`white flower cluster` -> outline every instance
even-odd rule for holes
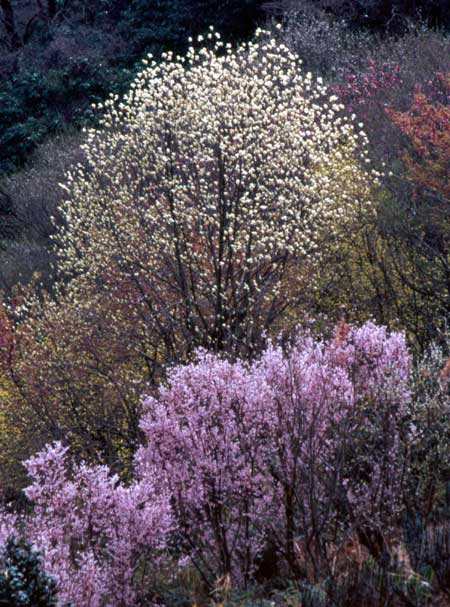
[[[366,204],[369,190],[367,175],[363,170],[365,139],[343,115],[335,97],[330,97],[320,80],[302,72],[300,60],[261,30],[253,42],[234,49],[211,30],[202,49],[191,48],[185,58],[166,54],[159,63],[149,57],[122,103],[114,96],[98,109],[105,111],[99,128],[88,132],[84,150],[88,161],[70,174],[66,186],[71,193],[62,207],[67,226],[58,232],[61,270],[80,277],[73,281],[73,290],[81,280],[104,281],[113,296],[146,306],[147,321],[157,330],[169,317],[181,322],[184,330],[204,338],[198,342],[222,346],[225,339],[247,339],[257,326],[267,326],[288,303],[289,290],[284,283],[288,268],[306,259],[320,260],[320,239],[335,233],[359,204]]]

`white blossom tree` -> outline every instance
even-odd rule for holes
[[[218,349],[251,348],[263,329],[267,329],[295,300],[295,271],[299,262],[320,263],[320,244],[325,235],[335,234],[359,204],[368,204],[368,180],[356,158],[357,148],[364,155],[365,136],[342,118],[335,98],[328,97],[322,81],[302,72],[299,59],[260,30],[255,41],[235,49],[222,43],[218,34],[210,30],[204,49],[190,50],[186,58],[165,55],[161,64],[148,59],[122,104],[115,97],[106,102],[100,128],[88,132],[85,148],[87,163],[73,171],[65,186],[70,195],[62,208],[68,226],[58,234],[61,270],[79,277],[71,285],[72,292],[80,292],[81,284],[94,281],[112,297],[122,299],[148,328],[174,352],[201,345]]]

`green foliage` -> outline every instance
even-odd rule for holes
[[[24,68],[0,84],[0,173],[10,171],[25,161],[37,145],[41,143],[50,135],[62,132],[70,124],[76,127],[86,126],[95,122],[95,115],[90,107],[90,103],[100,101],[111,92],[122,92],[128,77],[128,70],[122,70],[115,72],[109,69],[105,69],[99,64],[91,64],[87,58],[56,69],[32,69]]]
[[[146,52],[151,52],[157,54],[166,49],[181,51],[185,50],[188,36],[203,33],[211,25],[229,39],[238,40],[249,36],[254,28],[254,24],[262,17],[262,0],[227,0],[220,2],[212,0],[154,0],[150,2],[146,0],[132,0],[122,14],[122,18],[119,26],[124,35],[132,41],[130,49],[133,57]]]
[[[46,575],[42,570],[42,564],[40,554],[28,543],[22,540],[10,538],[4,547],[1,561],[0,584],[0,607],[57,607],[56,583],[54,579]]]
[[[230,40],[239,40],[249,36],[262,15],[261,0],[227,0],[221,3],[210,0],[142,0],[106,2],[99,0],[89,3],[81,1],[68,3],[69,8],[64,11],[61,5],[53,22],[45,24],[38,19],[29,39],[22,35],[22,46],[10,55],[0,66],[0,174],[13,171],[26,161],[35,147],[52,135],[64,131],[70,125],[76,128],[93,125],[97,119],[90,106],[102,101],[111,93],[122,95],[126,90],[133,74],[134,64],[149,51],[158,57],[165,50],[186,51],[188,36],[204,33],[211,24]],[[17,8],[16,22],[21,15]]]

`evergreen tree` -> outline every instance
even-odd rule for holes
[[[0,607],[54,607],[58,606],[55,580],[47,575],[42,568],[42,560],[40,554],[28,542],[11,537],[4,546],[0,561]]]

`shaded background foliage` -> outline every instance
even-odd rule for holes
[[[0,46],[3,52],[0,61],[0,173],[11,171],[25,162],[34,148],[48,137],[65,129],[70,125],[79,128],[96,120],[89,104],[102,100],[109,92],[124,93],[130,81],[136,61],[148,51],[158,55],[165,50],[183,52],[186,48],[187,36],[202,33],[211,24],[229,40],[239,40],[249,37],[257,24],[262,22],[267,15],[285,16],[292,12],[306,11],[311,19],[314,14],[322,13],[339,20],[345,19],[353,32],[360,31],[404,33],[411,21],[419,18],[433,27],[449,26],[449,0],[318,0],[294,0],[138,0],[126,1],[84,0],[1,0]],[[321,45],[318,37],[314,44]]]
[[[23,164],[35,147],[52,134],[60,132],[69,126],[82,127],[96,120],[89,104],[103,100],[110,92],[124,94],[132,76],[134,63],[146,53],[158,55],[167,49],[182,53],[186,48],[188,36],[199,34],[212,25],[229,39],[236,40],[248,37],[263,14],[261,1],[255,0],[215,2],[210,0],[135,0],[128,2],[117,0],[112,2],[79,0],[49,1],[45,7],[42,2],[4,0],[1,5],[3,30],[0,34],[3,57],[0,63],[0,173],[10,171]],[[8,5],[13,17],[8,19]]]
[[[314,2],[310,0],[275,0],[269,4],[274,9],[284,12],[301,7],[306,7],[310,9],[314,7],[338,18],[343,18],[349,21],[352,26],[366,28],[383,32],[394,32],[398,33],[404,31],[409,19],[422,19],[432,26],[449,26],[448,0],[318,0]]]

